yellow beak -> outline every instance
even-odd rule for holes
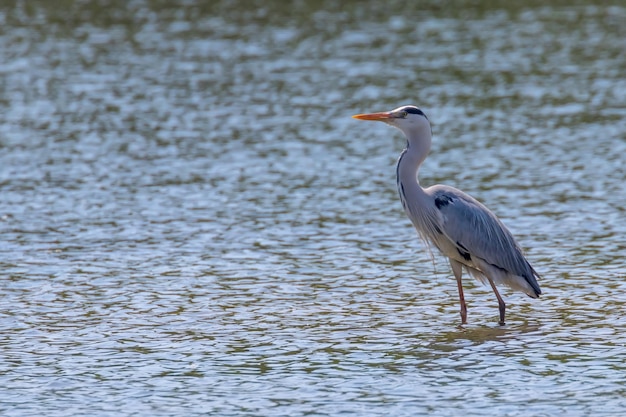
[[[361,120],[366,120],[381,121],[390,119],[394,117],[390,112],[378,112],[376,113],[358,114],[351,117]]]

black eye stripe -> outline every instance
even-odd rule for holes
[[[424,114],[419,108],[415,107],[407,107],[402,110],[406,111],[408,113],[415,114],[424,115]]]
[[[421,115],[428,120],[428,118],[422,110],[417,107],[413,106],[406,106],[402,108],[402,111],[412,114]]]

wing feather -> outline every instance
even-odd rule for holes
[[[472,257],[478,257],[492,266],[524,278],[538,294],[542,293],[535,278],[537,274],[524,256],[522,251],[512,235],[504,225],[489,209],[472,197],[452,187],[440,185],[436,185],[426,190],[434,199],[436,205],[442,215],[442,231],[452,243],[456,245],[460,253],[466,252]]]

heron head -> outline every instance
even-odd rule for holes
[[[399,129],[406,133],[425,128],[430,132],[430,124],[428,119],[422,110],[415,106],[411,105],[406,105],[387,112],[383,112],[359,114],[351,116],[356,119],[363,120],[381,121]]]

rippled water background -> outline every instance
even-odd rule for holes
[[[620,415],[626,408],[626,215],[626,8],[622,2],[497,2],[215,1],[200,6],[188,1],[89,2],[83,1],[0,2],[0,411],[4,416],[131,415],[302,416],[414,416],[418,415],[583,416]],[[497,302],[489,289],[465,279],[469,325],[460,327],[455,282],[444,260],[425,251],[402,211],[395,189],[394,162],[404,143],[401,135],[386,126],[352,120],[351,114],[390,109],[409,102],[420,105],[433,121],[434,147],[421,173],[422,184],[446,183],[463,189],[489,205],[513,231],[541,276],[544,295],[539,301],[506,291],[508,325],[497,326]]]

